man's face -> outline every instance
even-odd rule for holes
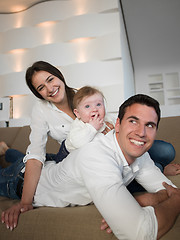
[[[158,117],[154,109],[154,108],[146,106],[147,105],[138,104],[134,104],[126,108],[126,111],[120,125],[119,118],[118,118],[115,126],[116,136],[119,145],[128,163],[131,164],[134,162],[137,157],[139,157],[149,150],[152,145],[156,135]]]

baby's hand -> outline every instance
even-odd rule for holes
[[[90,124],[98,131],[103,125],[104,119],[100,119],[97,113],[95,116],[90,119],[89,124]]]

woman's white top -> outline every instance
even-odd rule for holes
[[[32,159],[36,159],[42,162],[43,163],[45,162],[46,152],[46,145],[48,137],[48,135],[59,142],[60,145],[62,141],[66,139],[68,132],[69,134],[71,124],[74,120],[69,116],[67,114],[60,110],[53,104],[44,100],[39,100],[35,106],[33,107],[32,114],[31,123],[30,144],[27,149],[26,154],[24,158],[24,162],[27,162],[27,160]]]

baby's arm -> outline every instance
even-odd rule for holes
[[[65,142],[66,148],[70,153],[71,151],[81,147],[86,144],[92,141],[98,132],[90,123],[85,123],[78,119],[77,119],[72,123],[70,132],[69,133]]]

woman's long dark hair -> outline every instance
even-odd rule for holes
[[[75,94],[75,89],[68,86],[67,85],[65,81],[64,77],[60,71],[55,67],[47,62],[41,61],[36,61],[32,66],[27,69],[25,77],[26,78],[26,82],[28,86],[34,95],[39,98],[44,100],[44,99],[40,94],[34,87],[32,84],[32,78],[35,73],[39,71],[44,71],[48,72],[53,75],[59,78],[65,85],[65,90],[67,95],[68,103],[69,107],[73,110],[73,98]]]

